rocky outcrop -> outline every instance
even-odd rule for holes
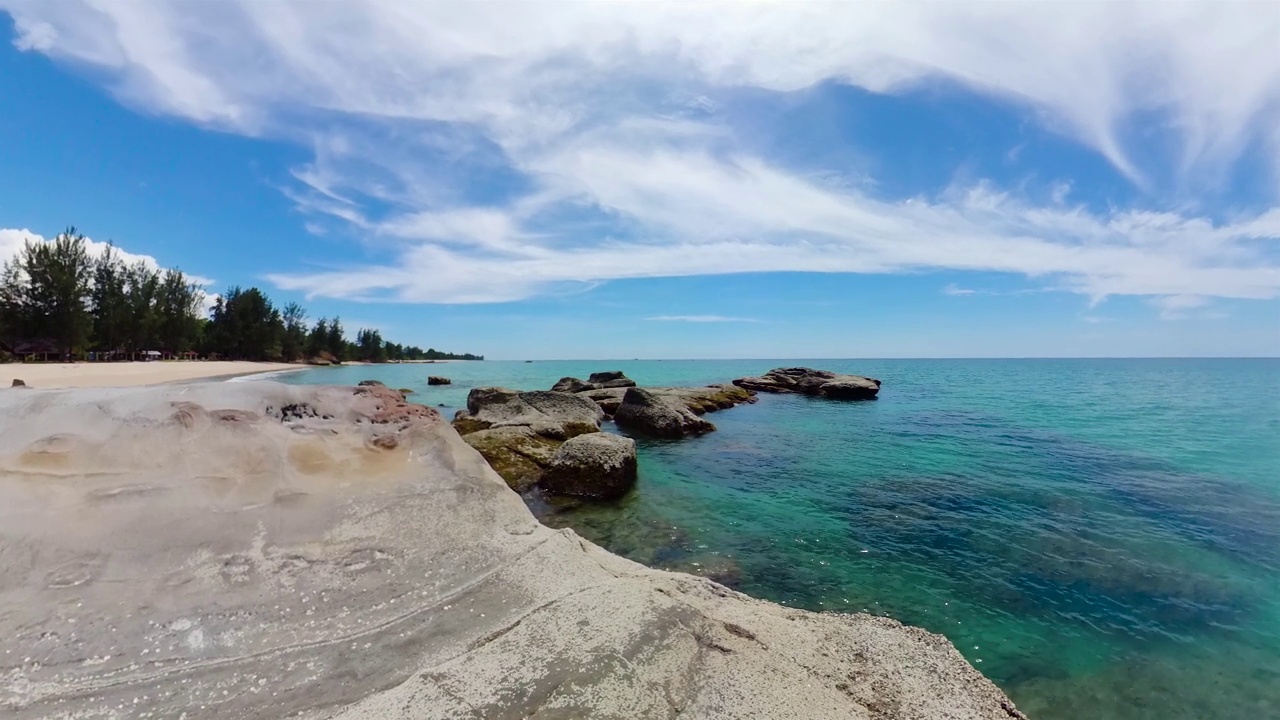
[[[876,398],[882,383],[877,379],[800,367],[774,369],[760,377],[747,377],[734,380],[733,384],[756,392],[785,393],[795,393],[839,399],[859,400]]]
[[[521,392],[502,388],[476,388],[469,393],[466,410],[457,412],[453,424],[465,441],[481,453],[499,475],[503,477],[514,490],[523,491],[539,483],[555,452],[567,440],[585,434],[598,434],[604,415],[597,405],[588,399],[573,394],[548,391]]]
[[[628,438],[602,433],[593,433],[574,437],[561,445],[547,465],[539,484],[544,489],[555,494],[609,500],[620,498],[635,485],[637,473],[637,458],[635,441]]]
[[[480,453],[492,469],[500,475],[514,491],[523,492],[538,484],[543,477],[544,470],[551,462],[562,441],[539,435],[526,426],[510,426],[479,430],[463,435],[464,441]]]
[[[622,371],[593,372],[586,381],[571,377],[563,377],[551,387],[553,391],[576,393],[591,390],[598,390],[606,388],[619,388],[636,387],[636,382],[626,377]]]
[[[0,706],[11,720],[64,717],[310,718],[412,720],[474,717],[737,718],[1009,720],[1023,715],[942,637],[871,615],[805,612],[746,597],[703,578],[652,570],[612,555],[569,531],[540,526],[520,499],[451,428],[430,411],[398,425],[373,424],[378,391],[264,382],[0,393],[0,559],[0,632],[6,652]],[[267,408],[311,408],[314,413],[267,412]]]
[[[716,430],[713,424],[699,417],[683,405],[668,401],[656,393],[640,388],[628,388],[613,416],[615,423],[620,427],[635,433],[662,438],[680,438],[692,435],[700,435]]]
[[[451,384],[451,379],[443,376],[428,376],[428,385],[435,386]]]
[[[522,392],[503,388],[474,388],[468,395],[467,408],[455,417],[455,424],[462,433],[493,427],[524,426],[545,437],[562,440],[581,434],[599,431],[603,413],[595,403],[573,394],[547,391]]]
[[[659,387],[643,388],[648,392],[658,396],[673,404],[683,406],[697,415],[733,407],[739,404],[756,402],[755,394],[749,390],[726,383],[726,384],[697,387]],[[608,388],[584,391],[579,394],[592,400],[598,404],[607,417],[612,417],[622,402],[627,390],[626,388]]]
[[[12,380],[11,387],[26,387],[26,383],[22,380],[16,378]]]

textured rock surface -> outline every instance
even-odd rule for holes
[[[595,403],[573,394],[547,391],[520,392],[503,388],[474,388],[468,395],[466,411],[455,418],[455,424],[463,434],[490,427],[524,426],[543,436],[564,440],[579,434],[599,431],[603,413]]]
[[[630,388],[625,391],[622,402],[614,413],[613,419],[618,426],[633,432],[664,438],[678,438],[710,432],[716,430],[713,424],[699,417],[682,404],[670,401],[651,391],[639,388]]]
[[[760,377],[747,377],[734,380],[733,384],[756,392],[793,393],[828,397],[834,399],[872,399],[877,396],[881,383],[878,379],[800,367],[792,368],[776,368]]]
[[[540,436],[527,427],[516,426],[485,429],[463,435],[463,439],[483,456],[493,470],[501,476],[514,491],[523,492],[539,482],[543,476],[543,469],[550,464],[558,448],[562,445],[561,441]]]
[[[572,377],[564,377],[552,386],[551,391],[577,393],[589,390],[597,390],[605,388],[619,388],[636,387],[636,382],[626,377],[622,371],[608,371],[592,373],[586,381]]]
[[[733,407],[739,404],[756,402],[755,394],[747,389],[726,383],[725,384],[697,387],[650,387],[642,389],[675,405],[682,405],[697,415]],[[597,402],[607,417],[612,417],[622,402],[627,390],[626,388],[603,388],[583,391],[577,394]]]
[[[315,718],[805,718],[1006,720],[1020,716],[1006,698],[939,636],[867,615],[812,614],[748,598],[701,578],[651,570],[611,555],[568,531],[543,528],[477,453],[431,411],[395,424],[374,424],[379,396],[343,389],[262,382],[108,390],[0,392],[0,638],[0,715],[17,720],[58,717]]]
[[[443,376],[428,376],[428,385],[447,385],[451,384],[451,379]]]
[[[575,437],[561,445],[549,462],[538,484],[546,490],[557,494],[608,500],[621,497],[635,486],[637,473],[637,454],[634,440],[604,433],[593,433]]]

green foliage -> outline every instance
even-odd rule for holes
[[[285,331],[285,324],[280,313],[263,292],[256,288],[243,289],[233,286],[221,297],[215,301],[207,331],[207,349],[226,358],[263,361],[282,359]]]
[[[479,355],[442,353],[384,341],[378,330],[361,329],[354,344],[346,339],[340,318],[320,318],[308,331],[306,310],[294,302],[279,310],[260,289],[233,287],[215,300],[208,319],[200,317],[205,298],[203,291],[179,270],[157,270],[140,261],[129,266],[112,244],[96,259],[89,258],[86,238],[71,227],[50,242],[28,242],[16,257],[0,266],[0,341],[17,344],[43,341],[60,355],[75,358],[94,351],[102,357],[130,357],[152,350],[176,355],[193,350],[230,359],[295,361],[315,357],[341,361],[356,358],[370,362],[431,359],[484,359]]]

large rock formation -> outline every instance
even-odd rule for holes
[[[728,383],[698,387],[654,387],[642,388],[648,392],[665,400],[673,405],[682,406],[694,413],[699,415],[733,407],[739,404],[756,402],[755,393],[746,389]],[[607,388],[583,391],[577,394],[597,402],[607,417],[612,417],[622,403],[627,390],[626,388]]]
[[[464,432],[495,427],[525,426],[537,433],[554,439],[565,440],[576,435],[599,431],[603,413],[595,403],[570,393],[543,391],[522,392],[503,388],[474,388],[468,395],[466,411],[460,411],[455,419]]]
[[[774,369],[760,377],[746,377],[733,380],[733,384],[756,392],[795,393],[839,399],[875,399],[882,383],[877,379],[800,367]]]
[[[636,433],[663,438],[677,438],[703,434],[716,430],[713,424],[699,417],[682,404],[671,402],[651,391],[639,388],[628,388],[613,416],[615,423],[620,427]]]
[[[564,377],[552,386],[551,391],[577,393],[589,390],[597,390],[607,388],[619,388],[636,387],[636,382],[626,377],[622,371],[608,371],[592,373],[587,381],[572,377]]]
[[[634,440],[606,433],[592,433],[575,437],[560,446],[548,463],[540,482],[542,488],[556,494],[607,500],[620,498],[635,486],[637,476],[637,454]]]
[[[17,720],[58,717],[315,718],[414,720],[438,718],[804,718],[1006,720],[1023,716],[942,637],[869,615],[815,614],[754,600],[702,578],[651,570],[611,555],[567,530],[552,531],[536,522],[519,498],[435,412],[402,413],[403,420],[377,423],[380,392],[263,382],[70,391],[0,390],[0,671],[0,715]]]
[[[467,409],[456,414],[453,424],[466,442],[476,449],[507,482],[512,489],[523,491],[540,482],[555,452],[565,440],[586,434],[599,434],[603,413],[592,400],[568,393],[544,391],[522,392],[501,388],[475,388],[468,394]],[[634,486],[634,473],[630,481]]]

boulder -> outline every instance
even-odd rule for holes
[[[447,385],[451,384],[451,379],[446,377],[438,376],[428,376],[428,385],[436,386],[437,385]]]
[[[614,420],[619,426],[638,433],[664,438],[679,438],[691,435],[699,435],[715,430],[714,425],[696,415],[685,406],[671,402],[652,392],[641,388],[628,388],[614,416]]]
[[[604,372],[591,373],[587,381],[590,384],[595,385],[601,388],[617,388],[634,387],[637,385],[634,380],[628,379],[622,371],[608,371]]]
[[[22,380],[16,378],[12,380],[11,387],[25,387],[26,383]]]
[[[608,500],[621,497],[635,485],[637,473],[636,443],[631,439],[604,433],[592,433],[575,437],[562,444],[551,459],[538,483],[546,490],[557,494]]]
[[[551,387],[551,391],[575,393],[593,389],[593,386],[577,378],[571,377],[563,377]]]
[[[721,384],[702,387],[656,387],[643,389],[676,405],[682,405],[697,415],[732,407],[744,403],[754,403],[756,400],[754,392],[729,384]],[[600,406],[607,417],[612,417],[620,406],[628,388],[602,388],[580,392],[579,395],[590,399]]]
[[[468,395],[466,412],[455,415],[455,427],[464,433],[491,427],[526,426],[540,435],[555,439],[564,440],[579,434],[599,431],[603,413],[594,402],[573,394],[548,391],[521,392],[502,388],[474,388]]]
[[[882,384],[878,379],[801,367],[773,369],[763,376],[739,378],[733,381],[734,385],[753,391],[777,393],[793,393],[848,400],[875,399]]]
[[[499,427],[480,430],[463,435],[463,440],[481,454],[493,470],[506,481],[509,487],[521,493],[540,481],[543,475],[543,468],[549,464],[561,443],[555,440],[538,435],[527,427]]]
[[[592,373],[586,381],[573,377],[563,377],[550,389],[554,391],[577,393],[592,390],[596,390],[608,388],[619,388],[636,387],[636,382],[626,377],[622,371],[608,371]]]
[[[333,363],[329,360],[323,358],[317,357],[313,357],[306,360],[306,364],[314,366],[331,366]]]
[[[386,385],[380,381],[376,380],[368,379],[357,382],[357,387],[386,387]]]

